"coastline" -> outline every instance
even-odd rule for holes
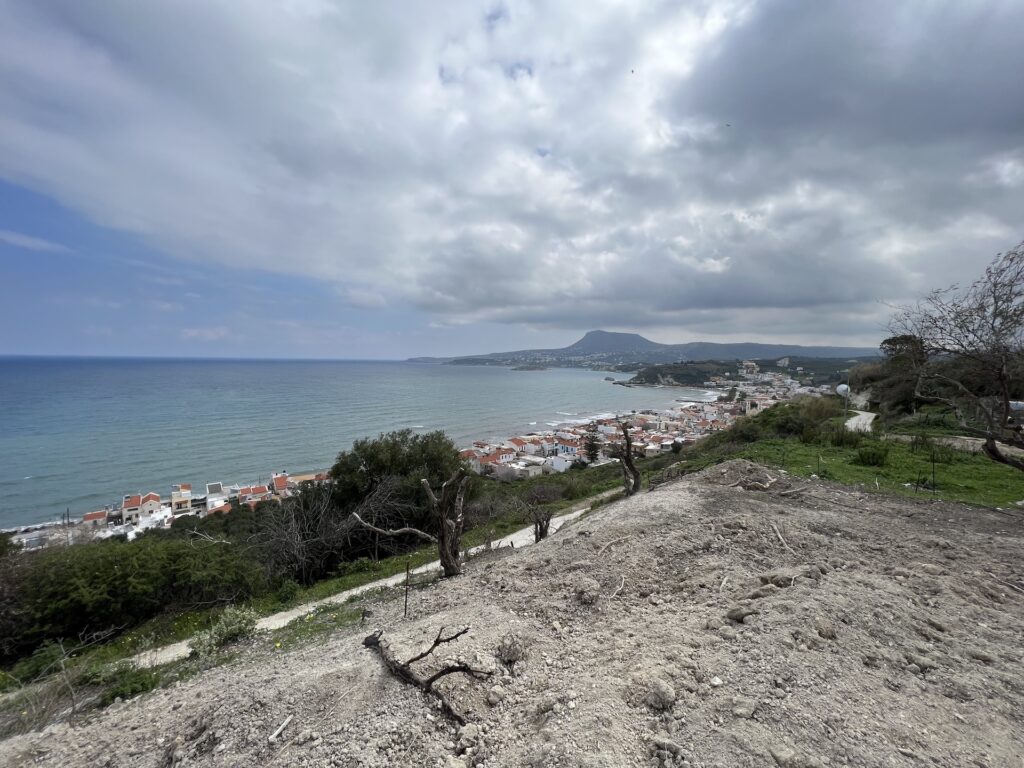
[[[646,397],[632,397],[635,407],[620,407],[614,410],[600,408],[601,395],[611,390],[620,390],[602,378],[605,372],[580,369],[552,369],[536,372],[538,376],[525,379],[514,375],[510,367],[497,372],[494,367],[488,367],[488,378],[493,379],[495,373],[506,373],[519,389],[519,381],[537,382],[551,378],[566,379],[566,385],[585,382],[599,396],[594,403],[599,408],[554,410],[545,415],[543,402],[529,416],[523,411],[517,413],[498,404],[486,413],[485,424],[470,429],[432,423],[448,403],[439,402],[435,407],[434,418],[426,418],[432,414],[420,413],[421,419],[409,418],[402,424],[381,420],[372,427],[367,424],[353,439],[372,436],[395,429],[410,428],[419,431],[444,430],[461,446],[479,440],[503,440],[510,436],[548,431],[564,426],[577,426],[595,419],[647,409],[664,409],[676,403],[653,401]],[[107,481],[101,486],[77,486],[74,494],[52,500],[44,506],[53,511],[46,513],[42,504],[32,505],[37,511],[25,510],[21,513],[12,510],[0,529],[6,532],[37,530],[62,526],[62,516],[69,510],[72,522],[81,521],[84,515],[117,505],[124,494],[152,491],[166,495],[168,481],[146,480],[144,476],[169,475],[162,461],[127,481]],[[275,458],[265,462],[262,470],[231,474],[214,469],[175,473],[172,482],[191,481],[200,489],[208,480],[223,479],[228,484],[260,477],[265,481],[271,467],[286,467],[290,463]],[[35,465],[20,479],[11,477],[0,485],[31,488],[53,476],[53,472]],[[328,447],[322,456],[332,463],[337,452],[348,448],[344,441],[339,441],[338,448]],[[399,363],[394,365],[433,369],[444,368],[459,374],[467,369],[460,366],[421,366]],[[292,476],[297,479],[312,479],[319,471],[306,469]],[[307,423],[302,430],[318,429],[312,419],[296,418]],[[577,386],[571,386],[572,396],[569,402],[586,397],[584,393],[576,394]],[[71,496],[96,498],[92,504],[77,502]],[[695,388],[694,395],[705,399],[709,393]],[[88,364],[109,362],[86,360]],[[302,462],[305,467],[320,465]],[[527,386],[524,393],[529,395],[531,387]],[[126,361],[115,361],[119,367]]]

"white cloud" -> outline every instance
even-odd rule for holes
[[[228,328],[222,326],[212,327],[186,328],[181,330],[180,336],[186,340],[194,340],[206,342],[211,342],[225,340],[232,336]]]
[[[26,235],[8,230],[0,229],[0,243],[4,243],[15,247],[38,252],[52,252],[56,253],[69,252],[70,249],[62,245],[39,238]]]
[[[697,311],[736,309],[720,323],[784,324],[777,312],[805,321],[807,308],[854,316],[858,338],[883,312],[876,299],[901,300],[920,288],[972,277],[994,252],[1012,244],[1024,201],[1020,172],[1024,132],[1015,80],[1024,60],[1013,31],[1024,22],[1024,9],[1008,4],[944,7],[922,2],[912,14],[880,0],[866,8],[785,2],[535,3],[413,2],[396,15],[384,6],[328,0],[281,3],[246,0],[22,3],[0,2],[0,176],[44,192],[104,225],[136,233],[178,258],[308,277],[334,284],[340,303],[360,310],[413,306],[446,327],[484,320],[570,327],[611,324],[628,316],[636,327],[695,327]],[[989,223],[938,237],[953,221]],[[987,58],[963,56],[963,46],[987,51]],[[184,284],[177,275],[155,275],[165,285]]]

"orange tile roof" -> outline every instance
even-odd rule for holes
[[[107,516],[107,512],[102,510],[98,511],[87,513],[83,516],[83,522],[90,522],[98,520],[105,520]]]

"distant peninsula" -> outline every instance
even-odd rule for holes
[[[558,349],[538,349],[491,353],[470,356],[438,358],[424,357],[411,358],[410,362],[469,365],[502,366],[530,370],[552,367],[574,367],[601,370],[629,370],[628,365],[637,371],[641,366],[697,361],[726,361],[790,357],[811,358],[852,358],[878,357],[878,348],[823,346],[807,346],[784,344],[691,342],[683,344],[664,344],[652,341],[638,334],[592,330],[574,344]]]

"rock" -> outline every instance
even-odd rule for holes
[[[584,605],[592,605],[596,603],[600,596],[600,586],[597,581],[589,577],[582,577],[576,582],[575,592],[575,596],[578,602]]]
[[[507,695],[505,690],[501,685],[496,685],[491,688],[487,695],[486,700],[490,706],[497,706]]]
[[[444,768],[468,768],[467,763],[463,759],[453,756],[449,756],[446,760]]]
[[[722,680],[718,677],[714,675],[709,682],[711,687],[715,688],[720,687],[724,684]]]
[[[772,583],[767,583],[756,589],[748,595],[748,599],[760,599],[771,595],[779,591],[779,587]]]
[[[769,752],[779,768],[796,768],[797,753],[791,748],[784,746],[770,746]]]
[[[663,711],[671,709],[676,700],[676,692],[672,685],[660,677],[656,677],[651,679],[647,696],[645,700],[649,707],[657,711]]]
[[[986,664],[991,664],[995,662],[995,658],[987,652],[977,648],[972,648],[967,651],[970,658],[980,661]]]
[[[923,672],[934,669],[938,666],[936,662],[928,657],[919,654],[907,653],[905,657],[909,665],[915,665]]]
[[[672,755],[679,755],[683,750],[682,746],[673,741],[666,733],[656,734],[653,738],[653,745],[656,750],[661,750],[669,753]]]
[[[828,640],[835,640],[837,635],[836,626],[830,621],[820,615],[814,617],[814,626],[817,633],[821,638]]]
[[[759,611],[748,606],[736,606],[729,610],[726,615],[726,618],[733,622],[742,623],[747,616],[759,613]]]
[[[758,707],[758,702],[752,699],[740,697],[733,698],[733,706],[732,713],[737,717],[747,719],[752,718]]]

